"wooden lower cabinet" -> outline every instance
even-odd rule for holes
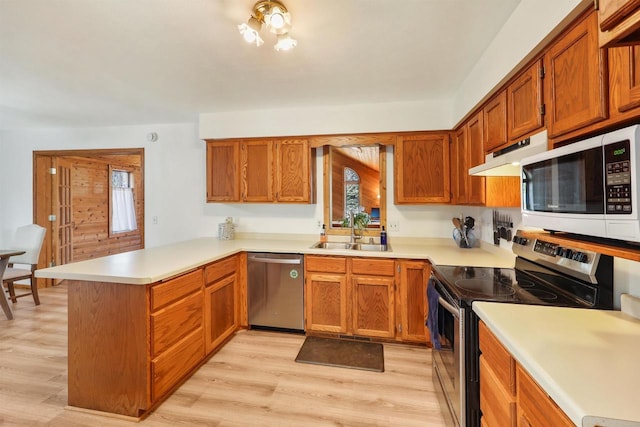
[[[524,427],[572,427],[575,425],[568,417],[544,391],[529,375],[522,367],[517,365],[518,417],[519,426]]]
[[[341,257],[305,256],[305,330],[310,331],[340,333],[347,333],[347,280],[346,276],[347,266],[347,258]]]
[[[208,266],[205,269],[204,314],[205,345],[207,354],[213,351],[237,330],[239,322],[238,297],[238,273],[239,260],[238,256],[231,256]]]
[[[430,341],[429,332],[425,324],[428,307],[426,296],[427,283],[431,272],[431,266],[429,262],[424,260],[398,260],[399,270],[397,307],[398,317],[398,335],[403,342],[413,342],[424,343]]]
[[[170,279],[149,285],[139,285],[69,280],[69,383],[68,402],[70,406],[133,417],[141,417],[154,408],[183,381],[217,348],[237,329],[239,308],[237,269],[242,255],[235,255]]]
[[[525,370],[519,365],[508,351],[488,329],[481,320],[479,324],[480,364],[480,407],[482,414],[481,425],[489,427],[515,426],[522,427],[551,427],[574,426],[567,416],[535,382]]]
[[[305,329],[309,332],[333,333],[412,342],[425,343],[428,336],[424,325],[426,310],[426,285],[429,275],[429,264],[425,261],[401,260],[379,258],[343,257],[306,255],[305,260]]]

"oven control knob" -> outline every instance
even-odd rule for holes
[[[581,252],[577,252],[574,256],[574,259],[579,262],[584,263],[588,262],[588,258],[586,254]]]
[[[570,249],[566,249],[564,253],[564,257],[569,259],[573,259],[573,254],[574,252]]]
[[[558,246],[555,250],[555,255],[558,256],[562,257],[565,256],[565,248]]]

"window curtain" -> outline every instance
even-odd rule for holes
[[[131,188],[112,188],[112,199],[113,203],[112,210],[112,232],[116,233],[136,230],[137,228],[133,191]]]

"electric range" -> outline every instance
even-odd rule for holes
[[[440,395],[442,405],[451,416],[450,424],[457,426],[479,426],[481,414],[479,403],[479,362],[478,319],[471,309],[473,301],[488,301],[508,303],[606,309],[613,309],[613,257],[544,240],[528,238],[519,230],[513,238],[512,250],[517,255],[514,268],[504,268],[438,265],[433,267],[429,287],[429,300],[432,304],[437,300],[437,321],[428,319],[433,347],[434,374],[443,391]]]

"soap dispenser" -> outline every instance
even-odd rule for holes
[[[387,245],[387,233],[384,226],[382,226],[382,229],[380,233],[380,244],[383,245]]]
[[[326,226],[324,223],[322,226],[322,229],[320,233],[320,242],[326,242],[327,240],[326,230]]]

